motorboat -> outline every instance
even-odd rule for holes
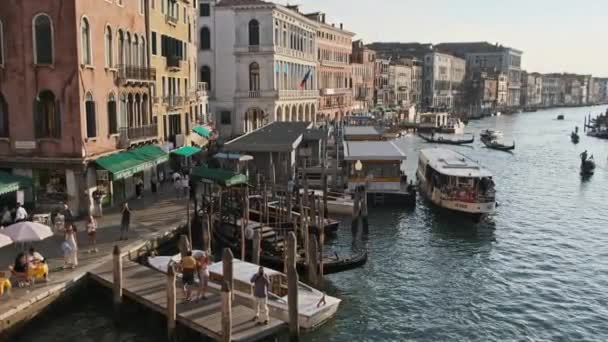
[[[302,282],[298,282],[298,318],[300,327],[305,330],[312,330],[322,325],[336,315],[341,300],[326,294]],[[289,321],[287,275],[272,269],[264,267],[264,273],[270,278],[270,284],[268,300],[269,313],[271,317],[287,322]],[[252,308],[254,304],[253,287],[251,280],[252,276],[258,272],[258,265],[233,258],[233,270],[234,292],[238,299],[249,302]],[[170,264],[179,263],[182,255],[148,257],[148,265],[166,274]],[[220,283],[223,279],[223,261],[209,265],[210,281]]]
[[[482,130],[480,133],[480,138],[490,140],[490,141],[499,139],[503,137],[503,133],[501,131],[489,129],[485,129],[487,130]]]
[[[429,113],[423,113],[419,114],[419,120],[420,122],[418,126],[419,131],[428,132],[437,132],[449,134],[463,134],[465,129],[466,125],[463,121],[456,117],[446,112],[433,112]]]
[[[327,197],[327,208],[329,214],[344,215],[352,215],[354,208],[354,202],[351,196],[347,194],[338,193],[332,192],[328,192]],[[316,198],[323,198],[323,190],[312,190],[312,189],[308,192],[313,193]],[[300,188],[300,195],[304,195],[304,189]]]
[[[437,206],[456,212],[464,213],[479,217],[494,213],[496,207],[495,186],[492,173],[488,170],[470,158],[460,153],[447,149],[434,148],[420,150],[417,174],[419,192]]]

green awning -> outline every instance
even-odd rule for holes
[[[210,168],[204,166],[200,166],[192,169],[192,175],[194,179],[202,180],[200,179],[211,181],[225,187],[229,187],[239,185],[247,184],[247,176],[245,175],[222,169]]]
[[[194,127],[193,127],[192,131],[198,134],[203,137],[208,138],[212,137],[211,136],[211,134],[210,130],[202,126],[196,126]]]
[[[22,188],[31,187],[33,183],[31,178],[23,176],[11,174],[6,172],[0,171],[0,196],[7,193],[14,192]]]
[[[194,146],[184,146],[172,151],[171,152],[171,153],[185,157],[189,157],[202,151],[202,149]]]
[[[158,164],[168,160],[168,154],[159,147],[154,145],[148,145],[126,151],[121,152],[108,156],[97,159],[96,162],[100,167],[112,173],[113,180],[116,180],[126,178],[138,172],[154,167]]]

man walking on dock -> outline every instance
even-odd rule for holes
[[[269,322],[267,299],[268,295],[268,287],[270,283],[268,276],[264,272],[264,268],[260,266],[258,272],[252,276],[251,281],[254,285],[254,294],[256,306],[256,314],[252,321],[258,321],[258,324],[262,324],[267,325]]]

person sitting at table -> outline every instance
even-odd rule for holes
[[[27,271],[28,271],[28,265],[26,257],[24,253],[20,252],[17,256],[14,264],[12,268],[13,274],[16,280],[19,287],[29,284],[29,279]]]
[[[0,297],[3,296],[4,292],[10,293],[10,291],[12,287],[12,285],[9,278],[7,278],[4,272],[0,272]]]

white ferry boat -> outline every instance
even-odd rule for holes
[[[424,149],[420,151],[419,163],[417,174],[419,192],[437,206],[455,211],[472,215],[478,217],[493,213],[496,206],[494,183],[490,171],[480,165],[465,155],[447,149],[435,148],[433,149]]]

